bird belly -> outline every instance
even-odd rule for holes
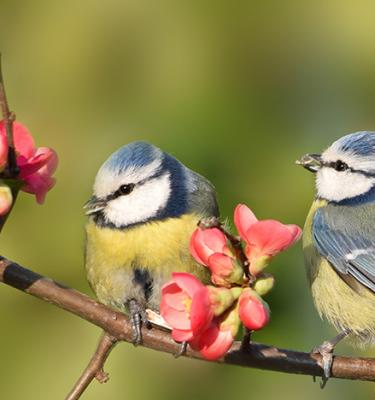
[[[324,202],[320,201],[314,203],[306,222],[304,230],[303,243],[306,267],[314,302],[320,316],[325,318],[339,331],[349,328],[353,331],[356,344],[372,341],[375,343],[375,295],[368,289],[358,284],[348,276],[343,277],[337,273],[327,260],[321,256],[313,244],[312,231],[312,222],[314,214],[319,207],[324,206]]]
[[[170,278],[172,272],[191,272],[203,280],[207,279],[207,270],[196,263],[190,255],[189,248],[190,238],[200,218],[192,213],[181,217],[147,223],[128,229],[123,230],[99,227],[91,219],[86,226],[86,258],[85,263],[89,282],[99,301],[126,312],[126,301],[133,298],[145,306],[154,310],[159,310],[162,285]]]

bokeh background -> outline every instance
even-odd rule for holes
[[[303,153],[319,151],[344,133],[375,128],[375,55],[374,2],[370,1],[217,1],[117,0],[97,1],[0,0],[0,41],[9,100],[19,119],[31,129],[39,145],[54,147],[59,155],[58,184],[48,195],[45,205],[38,206],[31,195],[22,194],[1,236],[1,253],[36,271],[90,294],[83,267],[84,217],[82,206],[89,197],[96,170],[109,154],[123,144],[138,139],[151,141],[210,179],[216,185],[223,215],[230,216],[237,202],[245,202],[262,218],[273,218],[302,225],[313,196],[313,177],[293,164]],[[106,367],[112,378],[107,385],[91,384],[84,399],[180,399],[203,398],[324,399],[368,398],[373,396],[373,384],[332,380],[324,391],[308,377],[217,365],[182,359],[121,343],[111,355]],[[2,399],[63,399],[90,358],[100,333],[99,329],[78,318],[3,285],[0,289],[0,383]],[[254,336],[258,341],[307,351],[335,333],[314,312],[305,276],[301,246],[297,246],[277,258],[270,268],[277,278],[277,286],[268,300],[272,310],[272,321],[264,331]],[[349,354],[370,354],[341,345],[337,352]]]

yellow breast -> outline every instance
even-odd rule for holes
[[[303,242],[303,246],[306,266],[315,305],[321,317],[324,317],[340,331],[346,328],[350,328],[358,335],[357,339],[373,340],[375,336],[375,295],[366,288],[358,284],[351,278],[345,276],[346,281],[337,273],[327,260],[320,255],[313,244],[312,231],[312,224],[315,213],[319,208],[325,206],[327,202],[318,200],[314,202],[308,215],[304,229]]]
[[[205,277],[207,273],[205,268],[195,263],[189,252],[189,244],[191,235],[197,225],[199,219],[197,215],[191,214],[176,218],[151,222],[128,229],[122,230],[98,227],[93,220],[89,221],[86,227],[86,266],[89,282],[101,302],[118,306],[123,302],[124,296],[129,294],[133,290],[132,283],[132,269],[137,268],[143,268],[148,270],[154,280],[155,291],[160,291],[162,283],[171,276],[171,272],[184,271],[193,273],[201,278]]]

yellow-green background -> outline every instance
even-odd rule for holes
[[[2,234],[0,253],[36,271],[90,294],[83,266],[84,215],[81,207],[89,197],[94,176],[99,166],[113,150],[134,139],[146,139],[170,152],[190,167],[206,176],[216,185],[223,215],[230,216],[236,203],[245,202],[262,218],[273,218],[302,225],[313,195],[313,177],[293,164],[302,153],[319,151],[337,137],[356,130],[375,129],[375,38],[373,1],[196,1],[132,0],[82,1],[0,0],[0,45],[4,58],[4,69],[10,104],[22,122],[29,126],[39,145],[54,147],[60,156],[56,188],[49,193],[44,206],[38,206],[31,195],[22,194]],[[373,397],[373,384],[331,380],[324,392],[308,377],[223,366],[182,359],[174,360],[171,356],[121,343],[111,355],[106,367],[112,378],[107,385],[92,384],[85,395],[84,399],[191,399],[195,398],[236,399],[357,399]],[[0,399],[63,399],[90,357],[100,333],[97,328],[78,318],[8,287],[0,286]],[[255,335],[255,340],[307,351],[334,332],[318,318],[313,308],[305,278],[301,248],[298,244],[275,261],[269,269],[277,276],[277,286],[269,299],[273,319],[264,331]],[[349,353],[354,351],[342,344],[337,352]]]

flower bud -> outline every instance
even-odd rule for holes
[[[273,257],[266,255],[262,255],[252,261],[251,261],[249,269],[251,274],[251,275],[256,276],[262,272],[268,265]]]
[[[259,330],[266,326],[269,321],[270,311],[267,303],[252,289],[248,288],[243,291],[239,299],[239,315],[241,320],[246,327],[251,330]]]
[[[260,296],[263,296],[269,293],[272,289],[274,285],[275,281],[275,280],[274,276],[268,273],[264,273],[258,276],[253,288]]]
[[[238,299],[242,291],[242,288],[236,287],[229,289],[223,287],[217,288],[219,287],[208,286],[210,303],[213,310],[215,316],[218,316],[222,314],[232,306],[234,302]]]
[[[0,185],[0,215],[2,216],[7,214],[12,206],[13,198],[11,190],[7,185]]]

